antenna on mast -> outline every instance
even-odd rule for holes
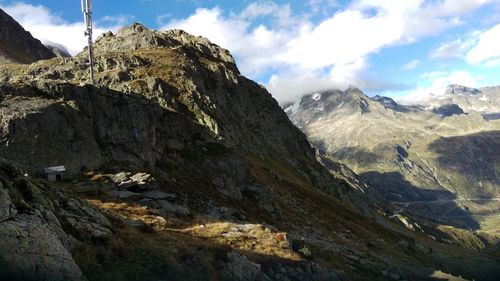
[[[84,16],[85,29],[84,33],[86,37],[87,35],[88,41],[88,53],[89,57],[90,77],[90,81],[92,85],[95,85],[94,78],[94,56],[93,52],[92,31],[93,26],[92,21],[92,0],[81,0],[82,11]]]

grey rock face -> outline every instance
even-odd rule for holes
[[[228,280],[247,281],[256,280],[257,277],[261,269],[261,266],[249,260],[244,256],[236,252],[229,252],[227,255],[227,262],[223,264],[220,272],[221,280]]]
[[[146,192],[141,194],[141,196],[145,198],[158,200],[159,199],[175,199],[176,197],[176,196],[172,194],[168,194],[163,192],[157,191],[149,191],[151,192]]]
[[[463,94],[472,95],[479,94],[481,91],[477,89],[463,86],[455,84],[447,86],[445,94],[448,95],[454,95]]]
[[[13,220],[0,223],[0,274],[10,280],[85,280],[79,268],[74,261],[71,255],[51,229],[47,225],[39,215],[20,214]]]
[[[303,262],[287,265],[283,264],[263,265],[248,260],[245,256],[233,251],[228,253],[225,261],[220,268],[221,280],[255,281],[265,281],[272,280],[283,281],[287,280],[320,281],[336,281],[340,280],[335,273],[329,271],[313,263]]]
[[[19,170],[8,164],[0,161],[0,275],[3,280],[86,280],[81,270],[72,257],[72,252],[85,241],[109,238],[112,233],[112,222],[98,210],[85,202],[68,196],[65,191],[56,186],[49,186],[26,176],[24,171]]]
[[[0,276],[6,280],[85,280],[81,271],[71,256],[69,249],[75,242],[74,238],[64,232],[57,218],[50,209],[55,205],[48,201],[37,187],[26,178],[18,178],[22,173],[11,166],[0,162],[0,212]]]
[[[246,198],[251,200],[263,211],[267,213],[275,220],[279,220],[283,217],[281,209],[279,205],[275,202],[274,198],[274,194],[269,190],[259,186],[251,185],[246,188],[243,192]]]
[[[54,53],[43,45],[40,41],[32,37],[30,33],[24,30],[22,26],[17,23],[14,19],[7,14],[0,8],[0,59],[2,58],[8,61],[18,63],[31,63],[36,61],[55,57]]]
[[[0,188],[0,222],[2,222],[14,218],[17,213],[17,211],[11,201],[7,190],[1,187]]]
[[[186,216],[190,214],[190,211],[188,207],[183,206],[171,203],[169,201],[165,200],[158,200],[157,203],[161,211],[166,213],[168,216],[168,214],[172,214],[182,216]]]
[[[7,82],[0,93],[8,95],[24,92],[30,96],[39,90],[52,93],[47,98],[23,99],[14,102],[20,110],[31,113],[18,115],[13,111],[4,110],[3,135],[11,137],[7,154],[16,152],[30,165],[37,169],[50,163],[64,163],[73,173],[79,171],[82,167],[95,168],[111,161],[131,163],[141,163],[136,166],[153,167],[161,156],[159,152],[166,148],[179,151],[197,135],[203,139],[210,139],[209,134],[226,145],[264,157],[274,157],[279,156],[294,165],[298,165],[298,158],[302,156],[314,161],[314,152],[304,135],[292,125],[275,100],[262,87],[240,75],[232,58],[227,51],[203,39],[177,30],[165,32],[151,31],[137,24],[119,31],[117,35],[107,34],[96,41],[97,72],[106,73],[99,78],[100,89],[84,88],[66,84],[73,77],[85,78],[87,72],[84,67],[85,54],[47,68],[34,66],[29,72],[38,79],[19,87],[11,88]],[[170,70],[163,73],[141,74],[147,69],[156,69],[151,63],[166,63]],[[9,75],[2,77],[12,82],[34,80]],[[42,130],[47,132],[47,136],[35,138],[29,135]],[[155,62],[150,61],[149,53],[153,53],[159,59]],[[3,106],[12,107],[14,103],[6,100]],[[56,144],[59,150],[45,149]],[[31,114],[36,112],[42,113],[36,119]],[[204,128],[188,123],[200,122]],[[59,125],[45,128],[47,123]],[[130,49],[138,50],[136,54],[131,54]],[[67,101],[59,104],[60,97]],[[31,138],[31,144],[23,142]],[[170,65],[172,59],[177,63]]]

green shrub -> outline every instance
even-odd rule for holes
[[[298,251],[304,255],[305,257],[309,257],[313,254],[312,253],[307,245],[303,245]]]

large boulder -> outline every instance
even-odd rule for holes
[[[70,253],[63,245],[57,236],[47,224],[38,212],[32,214],[21,214],[17,216],[12,220],[6,221],[0,223],[0,274],[4,280],[73,280],[85,280],[84,276],[72,257]]]

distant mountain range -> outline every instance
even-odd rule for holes
[[[304,131],[311,141],[321,153],[339,159],[379,192],[379,196],[394,202],[450,202],[457,199],[480,198],[486,199],[500,197],[500,120],[496,120],[500,111],[500,87],[493,87],[474,89],[456,85],[450,85],[442,97],[430,100],[426,105],[408,106],[399,104],[390,98],[378,96],[370,98],[354,86],[345,91],[333,90],[306,95],[298,102],[287,105],[284,109],[294,124]],[[415,216],[467,228],[477,226],[478,220],[468,218],[478,213],[468,213],[463,205],[450,208],[408,208],[407,212],[413,212]],[[498,215],[496,211],[490,211]]]
[[[449,85],[443,95],[434,97],[425,103],[424,105],[427,109],[434,108],[449,104],[457,104],[464,112],[478,112],[489,118],[498,118],[500,111],[500,86],[476,88],[471,88],[458,85]]]

